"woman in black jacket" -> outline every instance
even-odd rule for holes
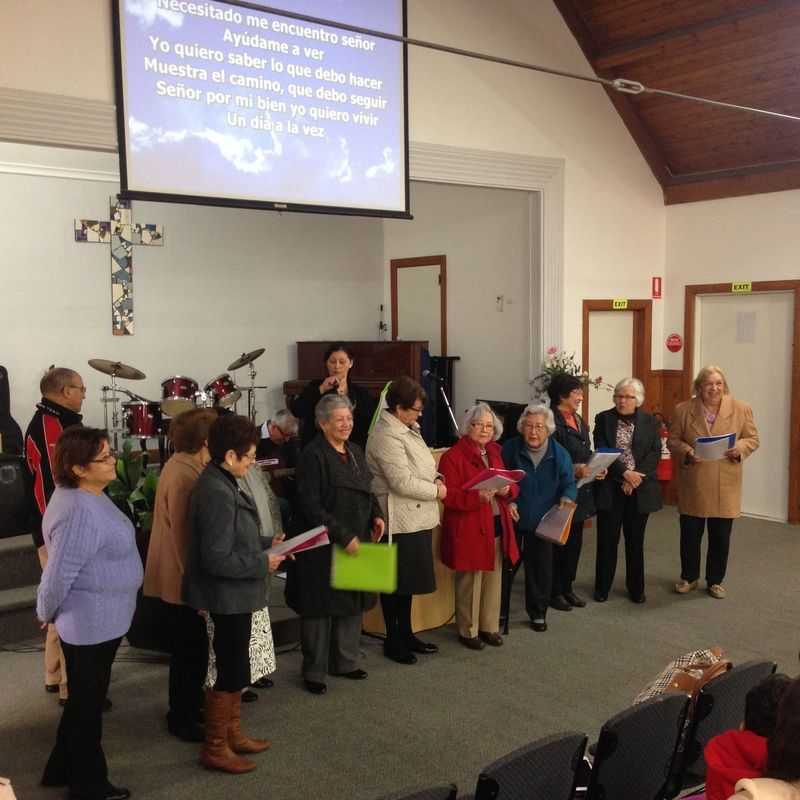
[[[349,440],[365,450],[369,428],[376,406],[376,402],[363,387],[356,385],[348,377],[354,363],[352,353],[344,343],[333,343],[325,352],[324,361],[327,372],[327,378],[310,381],[300,396],[290,403],[292,413],[301,420],[301,447],[305,448],[314,438],[318,431],[315,416],[315,409],[321,397],[328,395],[336,395],[348,398],[352,406],[353,428]]]
[[[380,505],[371,490],[372,477],[361,448],[348,441],[354,425],[350,401],[345,397],[334,394],[322,398],[316,406],[316,419],[321,431],[302,453],[297,469],[297,490],[296,531],[300,531],[322,525],[327,527],[331,545],[298,553],[294,562],[288,562],[286,595],[287,603],[301,618],[302,669],[306,688],[314,694],[323,694],[327,691],[326,678],[328,673],[356,680],[367,678],[367,673],[357,666],[362,613],[376,603],[375,595],[357,591],[342,591],[331,588],[332,547],[340,547],[351,556],[357,552],[361,541],[378,540],[382,537],[385,525]]]
[[[651,415],[638,410],[644,401],[644,386],[637,378],[625,378],[616,385],[614,391],[615,407],[596,415],[594,434],[595,449],[609,448],[622,450],[621,456],[609,467],[608,479],[596,484],[595,497],[598,513],[597,555],[594,599],[599,602],[606,601],[615,577],[620,529],[625,533],[626,585],[632,603],[646,602],[644,568],[644,536],[649,513],[662,509],[662,495],[655,473],[662,452],[659,426]]]
[[[553,438],[568,451],[573,464],[576,482],[586,475],[586,466],[592,455],[589,428],[578,412],[583,399],[584,384],[577,376],[564,374],[554,376],[547,388],[556,426]],[[574,607],[584,607],[587,603],[573,591],[573,583],[575,579],[582,549],[584,521],[595,515],[594,483],[588,482],[578,489],[577,506],[567,541],[563,546],[554,548],[551,608],[568,612]],[[594,480],[602,480],[607,475],[604,469]]]
[[[257,428],[245,417],[230,414],[221,416],[211,425],[208,436],[208,449],[211,459],[192,489],[189,512],[190,537],[183,583],[183,599],[190,607],[209,613],[214,623],[213,649],[216,661],[217,677],[213,689],[206,692],[205,713],[205,743],[200,759],[203,766],[232,773],[249,772],[257,765],[240,755],[260,752],[271,746],[269,741],[247,737],[240,729],[241,691],[251,682],[250,647],[252,613],[267,606],[265,577],[283,561],[283,557],[264,554],[261,527],[255,502],[238,484],[237,479],[244,477],[254,460],[259,434]]]

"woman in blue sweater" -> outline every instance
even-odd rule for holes
[[[115,476],[116,459],[109,447],[106,430],[71,426],[63,432],[55,448],[54,478],[57,486],[43,518],[43,536],[50,555],[38,589],[37,614],[42,623],[54,623],[60,637],[70,680],[70,691],[58,729],[56,743],[45,768],[42,783],[47,786],[70,786],[70,800],[125,800],[130,794],[129,790],[111,785],[101,742],[103,704],[109,684],[112,664],[120,642],[130,626],[143,573],[131,522],[103,492]]]
[[[575,504],[577,492],[572,462],[567,451],[549,436],[556,430],[552,410],[543,405],[527,405],[516,425],[520,435],[504,443],[502,453],[503,461],[508,469],[521,469],[527,474],[519,484],[519,495],[515,505],[510,510],[517,523],[517,535],[525,570],[525,587],[526,609],[534,631],[543,632],[547,630],[546,615],[552,592],[553,544],[536,536],[534,532],[545,513],[555,505]],[[511,587],[507,585],[503,597],[507,597]],[[513,581],[513,574],[505,579]]]

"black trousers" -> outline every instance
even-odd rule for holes
[[[400,594],[381,594],[380,598],[386,630],[385,650],[391,654],[408,651],[413,635],[411,621],[411,609],[413,596]]]
[[[251,674],[249,648],[251,632],[252,612],[240,614],[211,614],[214,625],[213,649],[216,659],[217,679],[213,689],[224,692],[239,692],[251,683]]]
[[[507,597],[520,564],[524,564],[525,586],[525,600],[526,612],[531,620],[545,620],[552,592],[553,568],[553,544],[537,536],[531,531],[517,531],[517,545],[521,551],[521,557],[513,569],[503,571],[503,582],[510,584],[503,586],[502,596]]]
[[[733,519],[729,518],[703,518],[680,514],[680,535],[681,577],[685,580],[691,582],[699,579],[700,573],[702,537],[707,523],[709,537],[705,576],[708,585],[722,584],[726,573]]]
[[[649,514],[638,512],[636,495],[626,496],[620,488],[613,493],[612,508],[598,512],[597,552],[595,578],[595,594],[608,595],[613,584],[616,571],[618,546],[621,530],[625,538],[626,588],[631,597],[636,598],[644,594],[645,586],[644,563],[644,537]]]
[[[205,621],[196,610],[187,606],[163,602],[162,621],[169,632],[171,647],[169,666],[169,706],[168,719],[171,724],[181,725],[199,721],[204,702],[204,683],[208,667],[208,640]]]
[[[43,782],[50,785],[69,785],[71,792],[78,795],[101,794],[108,782],[108,770],[102,746],[102,710],[109,686],[112,666],[121,638],[92,645],[73,645],[61,640],[69,680],[69,695],[60,720],[55,744],[44,771]]]
[[[553,568],[552,591],[553,597],[563,595],[572,592],[572,586],[576,576],[582,548],[584,520],[573,520],[567,542],[562,546],[553,545]]]

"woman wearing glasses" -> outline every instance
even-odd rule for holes
[[[205,697],[205,744],[199,760],[206,767],[232,773],[249,772],[257,765],[242,755],[261,752],[271,746],[268,740],[250,738],[240,730],[241,690],[251,683],[250,644],[253,612],[265,608],[267,601],[266,576],[277,568],[283,557],[264,554],[259,516],[255,501],[239,486],[238,479],[243,478],[254,461],[259,435],[257,428],[245,417],[231,414],[220,416],[211,426],[207,435],[210,460],[193,487],[189,507],[190,535],[183,584],[183,599],[193,609],[208,611],[214,624],[213,649],[216,667],[216,681]]]
[[[617,561],[617,552],[621,529],[625,536],[626,586],[630,600],[638,604],[646,602],[644,566],[644,536],[649,514],[662,509],[662,495],[655,473],[661,454],[661,438],[658,424],[652,416],[640,410],[645,395],[643,384],[637,378],[625,378],[615,386],[613,395],[615,407],[600,413],[595,418],[594,439],[595,449],[619,449],[622,455],[609,467],[607,479],[596,484],[596,502],[598,513],[597,550],[594,599],[598,602],[605,602],[613,584]]]
[[[38,590],[37,614],[42,623],[54,623],[60,638],[68,672],[70,689],[59,726],[56,741],[41,782],[46,786],[69,786],[70,797],[109,800],[125,800],[131,793],[110,783],[101,741],[103,705],[110,680],[112,664],[122,637],[128,632],[136,604],[136,595],[144,574],[136,546],[133,525],[103,491],[116,475],[116,462],[104,430],[74,426],[63,431],[55,448],[54,476],[57,487],[43,516],[43,533],[49,556]]]
[[[547,631],[546,613],[551,601],[553,572],[553,543],[534,535],[543,516],[554,506],[574,505],[577,493],[572,461],[567,451],[551,437],[556,428],[552,411],[544,405],[531,404],[526,407],[519,418],[517,425],[520,436],[507,441],[503,448],[503,459],[510,469],[519,469],[527,473],[519,485],[519,498],[516,505],[512,506],[512,515],[516,522],[525,570],[525,602],[532,629],[537,632]],[[505,579],[513,581],[513,572]],[[505,589],[510,594],[510,584]]]
[[[442,524],[441,558],[444,564],[455,571],[456,623],[460,642],[469,649],[482,650],[485,645],[499,646],[503,643],[499,628],[503,558],[515,563],[519,556],[508,504],[518,494],[515,484],[500,490],[464,490],[463,486],[487,468],[505,468],[497,441],[502,434],[502,424],[487,403],[478,403],[467,411],[460,429],[462,435],[458,442],[442,456],[439,467],[447,487]]]
[[[416,663],[415,653],[430,654],[438,651],[437,645],[420,641],[413,633],[411,626],[412,595],[432,593],[436,587],[432,554],[432,528],[439,523],[438,501],[446,497],[447,489],[437,474],[434,458],[420,433],[418,419],[423,410],[426,394],[420,385],[409,377],[404,376],[392,382],[386,395],[387,409],[382,411],[368,440],[366,452],[367,463],[373,475],[372,490],[377,497],[398,550],[398,585],[394,594],[381,594],[381,604],[386,627],[385,656],[402,664]]]

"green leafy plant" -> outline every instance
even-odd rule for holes
[[[124,443],[122,451],[117,458],[116,467],[117,478],[108,485],[108,494],[117,507],[130,518],[136,529],[148,534],[152,527],[155,499],[158,477],[155,471],[147,469],[147,455],[141,452],[133,450],[132,444],[129,440]]]
[[[535,396],[546,401],[548,398],[547,389],[554,376],[564,374],[578,377],[583,384],[585,389],[593,388],[611,391],[613,387],[600,376],[593,378],[576,362],[574,353],[569,354],[563,351],[558,351],[556,347],[551,346],[547,348],[546,355],[542,365],[542,372],[530,381]]]

